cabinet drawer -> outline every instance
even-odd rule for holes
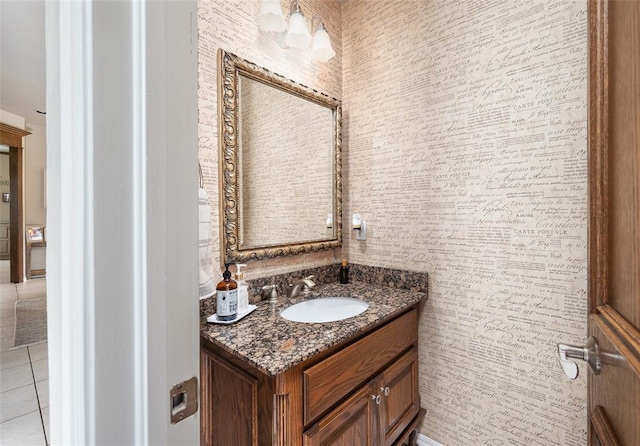
[[[376,374],[388,363],[412,345],[417,343],[417,310],[414,309],[328,358],[304,371],[304,420],[305,426],[347,395]]]

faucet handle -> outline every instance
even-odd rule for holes
[[[277,286],[275,285],[266,285],[261,288],[261,295],[263,299],[270,297],[268,303],[273,304],[277,303],[278,295]]]
[[[303,296],[307,297],[310,296],[311,292],[311,288],[316,286],[315,282],[313,280],[317,276],[313,275],[312,275],[305,277],[304,280],[310,282],[309,284],[305,283],[304,283],[302,291]]]

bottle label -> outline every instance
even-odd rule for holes
[[[232,290],[222,291],[217,291],[217,305],[216,312],[219,317],[231,316],[237,313],[238,298],[237,293],[237,288]]]
[[[245,312],[248,308],[249,302],[249,298],[248,287],[244,286],[239,286],[238,289],[238,312]]]

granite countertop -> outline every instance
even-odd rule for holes
[[[303,297],[292,299],[280,296],[276,305],[263,301],[257,304],[257,309],[236,323],[227,325],[207,323],[206,318],[215,312],[215,298],[211,298],[208,303],[203,303],[200,324],[201,337],[217,345],[270,376],[274,376],[328,348],[352,337],[370,328],[426,298],[426,293],[362,283],[351,283],[346,285],[336,284],[320,285],[314,288],[309,298],[325,296],[347,296],[359,298],[369,303],[369,308],[360,315],[340,321],[321,323],[301,323],[289,321],[279,315],[282,309],[307,299]]]

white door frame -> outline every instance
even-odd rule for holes
[[[196,0],[145,2],[133,0],[108,1],[66,1],[46,3],[47,101],[47,239],[47,277],[50,397],[50,440],[52,444],[199,444],[199,414],[177,424],[170,425],[169,391],[173,385],[199,374],[197,134],[197,67]]]

